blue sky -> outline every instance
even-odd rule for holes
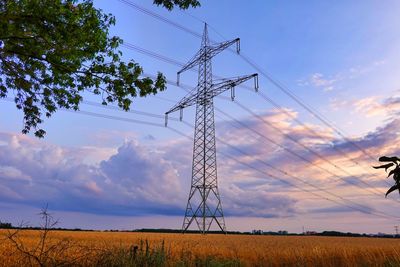
[[[242,53],[286,86],[306,103],[340,128],[346,136],[376,158],[384,154],[399,154],[396,145],[400,123],[397,119],[400,83],[400,32],[400,1],[250,1],[202,1],[202,6],[196,9],[167,11],[147,1],[130,1],[201,34],[204,20],[209,24],[210,39],[218,41],[240,37]],[[66,227],[107,228],[180,227],[190,182],[191,142],[168,129],[99,118],[60,111],[43,124],[48,133],[43,141],[30,135],[20,136],[22,116],[11,103],[0,101],[0,118],[0,215],[13,223],[27,219],[35,223],[37,210],[47,202]],[[274,108],[257,94],[240,88],[236,90],[236,99],[259,116],[255,117],[231,102],[216,98],[216,106],[263,135],[256,135],[242,126],[232,127],[232,121],[216,111],[217,137],[246,152],[247,156],[240,155],[227,145],[217,144],[220,151],[279,177],[283,175],[264,167],[260,161],[265,161],[338,196],[366,206],[372,211],[395,215],[398,203],[394,195],[385,200],[383,193],[388,185],[383,182],[384,174],[368,167],[376,163],[307,112],[260,74],[260,90],[282,106],[291,117]],[[309,186],[291,177],[285,177],[305,192],[218,155],[220,187],[228,229],[235,230],[268,229],[300,232],[303,224],[311,230],[331,230],[374,232],[391,232],[399,219],[364,214],[314,196]],[[141,12],[120,1],[95,1],[95,6],[115,15],[117,21],[111,32],[129,43],[183,63],[190,59],[200,46],[200,39]],[[134,101],[132,109],[163,115],[174,103],[164,100],[179,101],[186,92],[172,85],[165,92]],[[226,50],[213,61],[213,74],[228,77],[257,72],[237,55]],[[133,59],[143,66],[145,73],[154,74],[161,70],[170,80],[175,80],[178,67],[122,47],[125,60]],[[80,110],[163,124],[163,119],[151,118],[85,105]],[[265,136],[311,161],[312,166],[267,142]],[[337,168],[292,142],[291,137],[343,169]],[[196,73],[187,72],[182,75],[182,83],[196,85]],[[170,120],[170,125],[191,136],[194,129]],[[192,124],[194,117],[194,107],[184,112],[184,119]],[[86,100],[100,102],[99,98],[86,94]],[[269,128],[262,120],[271,123],[282,132]],[[302,121],[308,128],[298,124],[293,117]],[[360,179],[372,186],[367,189]],[[360,220],[366,221],[364,226],[358,226]],[[355,188],[349,181],[360,184]],[[379,190],[380,197],[371,193]],[[319,134],[310,133],[309,127]]]

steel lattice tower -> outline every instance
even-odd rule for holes
[[[220,52],[234,44],[238,54],[240,49],[240,38],[216,44],[211,44],[208,37],[207,24],[205,24],[203,36],[200,50],[194,56],[177,74],[177,83],[179,86],[179,75],[183,72],[192,68],[198,65],[198,83],[197,87],[166,113],[166,127],[167,123],[168,114],[179,110],[181,120],[183,109],[196,104],[196,110],[194,140],[191,187],[186,208],[182,229],[185,233],[194,220],[202,233],[206,233],[210,228],[214,220],[218,226],[222,231],[226,231],[225,223],[220,196],[217,183],[217,173],[216,150],[213,98],[225,91],[231,89],[231,93],[232,101],[234,98],[234,88],[235,86],[248,80],[254,78],[255,89],[258,90],[258,76],[255,74],[227,79],[223,79],[213,82],[212,68],[211,59]]]

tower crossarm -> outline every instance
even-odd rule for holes
[[[234,87],[250,79],[254,78],[254,87],[257,92],[258,88],[258,74],[250,74],[252,75],[241,76],[232,78],[224,79],[219,80],[219,82],[212,84],[210,89],[206,91],[200,91],[196,90],[196,88],[183,98],[175,105],[171,109],[165,113],[166,117],[166,125],[167,123],[167,118],[168,114],[177,111],[181,111],[180,117],[182,120],[182,112],[184,108],[194,105],[199,102],[200,103],[205,103],[209,99],[214,97],[222,93],[227,90],[231,89],[231,95],[232,101],[234,98]]]
[[[232,91],[232,101],[234,97],[234,91],[233,91],[235,87],[236,86],[244,82],[253,78],[254,78],[254,87],[257,92],[258,88],[258,74],[255,73],[250,75],[235,77],[236,78],[223,79],[216,83],[212,84],[209,94],[212,98],[222,93],[227,90],[231,89]]]
[[[210,58],[214,57],[216,55],[222,51],[226,49],[232,45],[236,43],[236,52],[239,53],[240,51],[240,38],[236,38],[236,39],[219,43],[209,46],[207,52]]]
[[[204,54],[203,49],[202,47],[192,58],[182,67],[182,69],[177,72],[178,76],[181,75],[179,74],[194,67],[201,63],[204,58]]]
[[[175,105],[168,111],[164,114],[168,115],[168,114],[182,109],[193,105],[196,104],[196,100],[198,96],[197,88],[194,89],[196,90],[193,90],[188,94],[184,97]]]
[[[236,38],[236,39],[219,43],[211,45],[203,46],[188,63],[185,64],[180,71],[177,72],[178,78],[177,84],[178,83],[179,85],[179,75],[183,72],[192,68],[198,65],[206,60],[208,60],[227,48],[236,43],[236,50],[238,54],[240,51],[240,38]]]

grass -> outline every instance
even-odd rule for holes
[[[295,236],[209,235],[185,234],[130,233],[114,232],[83,232],[51,231],[48,235],[46,242],[46,247],[59,246],[43,256],[43,266],[325,266],[400,266],[400,240],[394,239],[366,238]],[[2,238],[0,242],[0,266],[41,266],[38,262],[31,260],[9,240]],[[18,233],[19,242],[32,254],[41,237],[40,231],[24,230]],[[5,236],[8,232],[2,229],[0,236]]]

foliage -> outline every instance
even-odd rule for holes
[[[380,163],[381,162],[390,162],[379,166],[372,167],[376,169],[384,168],[387,173],[389,169],[389,172],[387,178],[388,178],[393,175],[392,179],[393,178],[395,182],[395,185],[394,185],[386,192],[385,197],[392,192],[398,189],[400,194],[400,158],[394,156],[392,157],[391,157],[384,156],[379,158]]]
[[[25,0],[2,0],[0,4],[0,99],[13,94],[16,107],[22,110],[24,115],[24,123],[22,132],[26,134],[33,128],[36,136],[41,137],[45,136],[45,131],[39,127],[45,117],[49,117],[60,108],[78,110],[83,97],[83,92],[88,91],[97,95],[101,95],[103,104],[115,102],[124,110],[129,110],[133,98],[138,96],[143,97],[164,90],[166,82],[165,78],[160,72],[154,80],[148,77],[142,77],[143,70],[140,65],[132,60],[126,63],[121,60],[122,53],[117,49],[123,41],[118,37],[109,37],[109,28],[115,24],[115,18],[110,14],[106,14],[94,7],[91,0],[43,0],[39,1]],[[155,4],[171,9],[176,5],[182,8],[200,5],[196,0],[154,0]]]
[[[193,7],[197,7],[201,5],[200,4],[197,0],[154,0],[154,4],[159,5],[157,6],[161,5],[168,9],[168,10],[172,10],[174,6],[174,5],[178,6],[183,9],[186,9],[191,6]]]
[[[98,266],[166,266],[166,262],[170,257],[170,253],[165,247],[164,242],[162,242],[160,246],[156,246],[150,247],[148,240],[140,240],[140,245],[133,245],[129,247],[120,246],[103,250],[95,256],[95,265]]]
[[[0,220],[0,229],[12,229],[13,227],[11,223],[5,222],[1,222]]]

